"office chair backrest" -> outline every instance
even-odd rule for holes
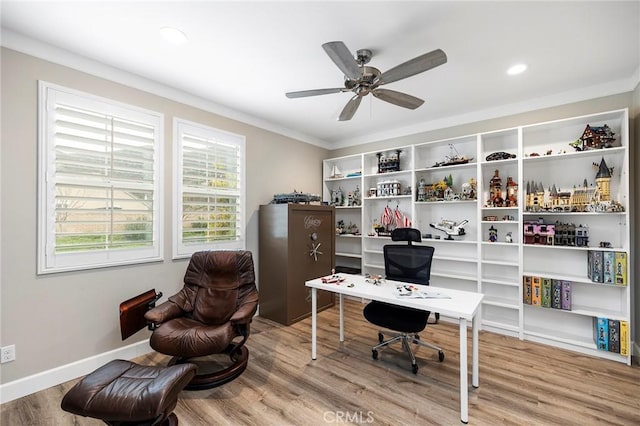
[[[431,265],[434,251],[434,247],[418,245],[413,245],[412,242],[421,242],[420,231],[412,228],[398,228],[393,231],[391,236],[393,241],[407,241],[407,245],[391,244],[383,246],[385,269],[385,274],[387,279],[429,285]]]

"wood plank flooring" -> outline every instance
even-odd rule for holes
[[[346,300],[345,341],[341,346],[338,341],[338,308],[333,308],[318,314],[318,360],[310,360],[310,318],[288,327],[260,318],[254,320],[248,344],[250,358],[247,370],[237,379],[216,389],[183,392],[175,411],[182,426],[239,425],[312,425],[335,424],[408,425],[459,425],[459,361],[457,324],[443,323],[429,326],[421,337],[442,347],[446,355],[443,363],[438,362],[436,352],[427,348],[415,348],[420,369],[417,375],[411,373],[409,361],[399,345],[382,351],[378,360],[371,359],[371,346],[377,342],[377,329],[362,318],[362,303]],[[495,334],[480,332],[480,388],[471,390],[469,397],[469,425],[640,425],[640,368],[603,360]],[[72,415],[59,409],[62,396],[75,384],[75,380],[2,405],[0,418],[2,426],[31,425],[101,425],[101,421]],[[154,352],[133,361],[149,365],[164,364],[169,358]]]

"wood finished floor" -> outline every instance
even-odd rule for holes
[[[377,340],[377,329],[362,319],[362,303],[346,301],[345,344],[338,344],[338,309],[333,308],[318,314],[318,360],[310,360],[310,318],[288,327],[260,318],[254,320],[249,341],[250,358],[247,370],[236,380],[216,389],[183,392],[175,411],[182,426],[239,425],[312,425],[333,424],[394,425],[460,425],[458,329],[456,324],[442,323],[428,326],[422,337],[442,347],[446,355],[444,362],[439,364],[436,351],[421,347],[416,349],[420,370],[417,375],[411,373],[408,359],[397,345],[382,352],[377,362],[371,359],[371,347]],[[640,368],[585,356],[496,334],[480,332],[480,387],[469,392],[469,425],[640,425]],[[74,380],[1,405],[0,423],[4,426],[29,425],[101,425],[101,421],[72,415],[59,409],[61,397],[77,382]],[[155,352],[133,360],[146,365],[164,364],[168,358]]]

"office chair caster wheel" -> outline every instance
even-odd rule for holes
[[[438,355],[439,362],[443,362],[445,358],[444,352],[439,350]]]
[[[382,333],[378,333],[378,339],[379,343],[382,343],[384,340],[384,335]]]
[[[375,349],[373,349],[372,352],[372,358],[375,360],[379,359],[378,358],[378,351]]]
[[[417,364],[412,364],[412,370],[413,374],[417,374],[418,370],[419,369]]]

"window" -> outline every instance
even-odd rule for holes
[[[174,122],[174,199],[179,201],[175,203],[174,258],[185,257],[198,250],[219,249],[245,249],[244,223],[245,211],[245,137],[176,118]]]
[[[162,235],[161,231],[162,197],[159,186],[161,179],[161,149],[163,115],[157,113],[39,81],[39,141],[38,270],[40,274],[161,260]]]

